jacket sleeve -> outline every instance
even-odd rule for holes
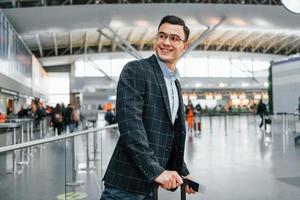
[[[183,164],[181,174],[182,176],[186,176],[190,174],[189,170],[188,170],[185,162],[183,162]]]
[[[124,145],[129,155],[136,165],[145,176],[151,181],[152,181],[164,171],[163,167],[159,163],[153,151],[149,146],[148,140],[144,126],[142,117],[144,105],[145,83],[146,82],[145,78],[147,74],[141,68],[136,62],[129,62],[124,68],[120,76],[117,89],[116,115],[120,133],[120,140]]]

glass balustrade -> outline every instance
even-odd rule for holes
[[[16,119],[0,125],[0,196],[8,200],[20,199],[25,200],[40,199],[75,200],[84,199],[86,200],[99,199],[103,187],[101,179],[111,156],[114,147],[118,138],[118,132],[116,128],[109,128],[104,130],[90,131],[94,128],[100,128],[105,126],[104,117],[102,113],[97,120],[97,116],[86,118],[85,122],[81,123],[76,131],[70,133],[69,126],[59,137],[48,125],[48,120],[45,119],[42,123],[36,124],[31,120],[22,120]],[[10,147],[13,145],[23,145],[28,144],[31,142],[37,142],[37,145],[28,146],[9,151],[2,152],[4,147]],[[85,133],[81,135],[76,135],[84,128]],[[46,142],[39,145],[40,141]],[[102,148],[104,144],[106,147]],[[103,142],[104,138],[105,144]]]

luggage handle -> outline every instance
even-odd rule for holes
[[[187,179],[183,179],[183,184],[181,184],[181,200],[186,200],[186,191]],[[155,182],[153,186],[153,191],[152,196],[153,194],[152,200],[158,200],[158,192],[159,184]]]

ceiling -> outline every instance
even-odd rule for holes
[[[191,29],[190,43],[193,50],[205,51],[214,53],[219,51],[261,54],[269,54],[283,56],[299,53],[300,49],[300,16],[289,12],[273,0],[263,0],[274,5],[244,4],[222,4],[192,3],[128,4],[70,5],[4,9],[3,11],[34,55],[39,58],[44,60],[43,65],[47,65],[46,58],[56,58],[59,64],[60,57],[79,55],[84,55],[115,52],[127,52],[136,57],[140,56],[139,51],[148,51],[153,49],[153,42],[160,19],[166,14],[175,14],[183,18]],[[218,2],[226,2],[224,0]]]
[[[140,3],[144,4],[159,3],[194,3],[211,4],[211,3],[218,4],[222,4],[220,3],[227,4],[248,4],[271,5],[279,5],[281,4],[280,0],[0,0],[0,7],[5,9],[8,8],[32,7],[58,6],[74,5],[95,4],[125,4]]]

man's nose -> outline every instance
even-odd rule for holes
[[[163,44],[170,45],[171,44],[169,35],[163,42]]]

